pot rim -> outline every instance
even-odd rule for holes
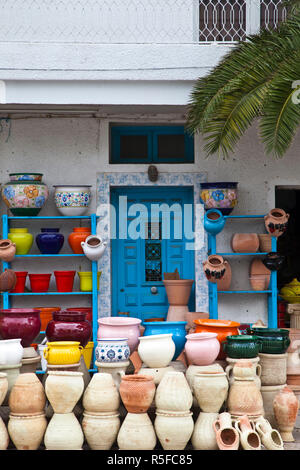
[[[205,371],[201,372],[197,372],[196,371],[195,376],[200,376],[205,377],[209,376],[213,377],[220,376],[227,376],[226,372],[224,371]]]
[[[36,308],[31,308],[33,309],[27,308],[12,308],[8,309],[0,309],[0,314],[19,314],[34,314],[41,313],[39,312],[41,311]]]
[[[55,371],[47,371],[47,375],[59,375],[64,376],[64,375],[76,377],[83,377],[83,372],[77,371],[61,371],[57,370]]]
[[[2,342],[21,342],[22,340],[22,338],[13,338],[11,339],[6,339],[0,340],[0,345],[4,343]]]
[[[259,340],[258,336],[252,335],[228,335],[226,338],[226,340],[233,341],[237,340],[240,341],[249,341],[253,340],[255,341],[259,341]]]
[[[186,335],[185,338],[188,340],[200,340],[217,338],[217,333],[209,332],[204,332],[202,333],[194,333]]]
[[[112,341],[125,341],[127,342],[129,338],[121,338],[117,337],[119,338],[97,338],[97,342],[101,342]]]
[[[144,325],[146,326],[150,324],[151,326],[153,325],[157,325],[162,326],[160,325],[173,326],[182,326],[187,324],[187,321],[154,321],[156,320],[152,321],[142,322],[143,327]]]
[[[215,188],[220,189],[225,189],[232,188],[237,189],[237,187],[239,183],[237,182],[203,182],[205,183],[200,183],[200,187],[203,189],[211,189]]]
[[[53,342],[47,342],[46,345],[47,346],[51,348],[53,346],[59,347],[70,346],[76,346],[80,345],[80,341],[55,341]]]
[[[152,383],[153,381],[153,377],[148,375],[137,374],[133,374],[131,375],[126,375],[122,376],[122,382],[144,382],[148,382]]]
[[[51,185],[55,188],[62,187],[74,188],[87,187],[92,187],[92,185],[80,184],[77,185],[73,184],[75,185],[67,184],[61,184],[59,185]]]
[[[141,319],[133,317],[126,318],[118,317],[102,317],[97,320],[97,321],[99,325],[112,326],[119,326],[117,327],[126,326],[131,326],[140,325],[142,321]]]
[[[196,325],[220,328],[236,327],[240,327],[240,323],[234,321],[228,320],[208,319],[198,319],[194,320],[194,322]]]
[[[140,341],[142,340],[157,339],[171,337],[173,336],[173,333],[168,333],[166,334],[151,335],[147,336],[141,336],[138,338]]]

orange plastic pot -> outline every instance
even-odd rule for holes
[[[195,319],[194,322],[196,326],[196,333],[208,332],[212,332],[217,334],[217,338],[221,345],[220,352],[216,360],[224,360],[226,357],[226,353],[223,351],[222,342],[226,340],[227,336],[232,335],[238,335],[239,333],[238,327],[240,326],[240,323],[228,320],[206,319]]]
[[[41,327],[41,331],[45,331],[48,323],[53,319],[53,312],[56,312],[61,310],[60,307],[35,307],[40,311]]]

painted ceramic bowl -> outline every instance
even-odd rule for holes
[[[107,338],[100,340],[98,338],[97,345],[95,350],[96,360],[99,362],[110,363],[123,362],[128,361],[130,354],[130,349],[128,345],[128,338]]]
[[[249,335],[254,335],[258,338],[260,346],[259,351],[260,353],[271,354],[284,354],[287,350],[290,344],[289,331],[288,329],[272,328],[257,328],[253,327],[248,330]]]
[[[237,195],[237,189],[238,183],[234,182],[217,182],[213,183],[200,183],[200,199],[201,203],[203,203],[206,210],[213,209],[218,209],[223,215],[227,215],[231,213],[233,209],[237,204],[238,200]]]
[[[11,181],[2,186],[2,197],[4,202],[14,216],[37,216],[40,211],[47,201],[49,194],[48,188],[46,184],[39,181],[34,181],[25,180],[21,181]]]
[[[54,195],[54,199],[56,206],[58,210],[62,215],[71,216],[78,216],[82,215],[86,213],[89,207],[91,199],[91,185],[54,185],[55,190]]]
[[[9,173],[10,181],[42,181],[43,174],[41,173]]]

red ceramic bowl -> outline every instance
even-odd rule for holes
[[[29,274],[30,283],[32,292],[47,292],[49,289],[51,274]]]
[[[40,312],[38,309],[14,308],[9,309],[0,309],[0,335],[1,339],[10,339],[21,338],[21,343],[23,347],[29,347],[39,333],[41,328]]]

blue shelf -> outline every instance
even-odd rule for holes
[[[228,291],[224,291],[218,290],[218,295],[219,293],[226,294],[253,294],[264,293],[262,294],[268,293],[272,293],[272,290],[242,290]]]
[[[247,253],[232,253],[234,252],[224,253],[219,252],[214,254],[221,256],[253,256],[262,255],[266,255],[269,253],[265,252],[261,252]]]
[[[81,292],[60,292],[54,291],[56,292],[47,291],[49,292],[34,292],[14,293],[9,293],[10,296],[22,296],[41,295],[91,295],[94,293],[91,291]]]
[[[62,220],[71,219],[91,219],[91,216],[33,216],[29,217],[23,216],[7,216],[7,219],[10,220],[30,220],[28,219],[35,220],[42,220],[47,219],[45,220],[56,219]],[[96,216],[96,218],[99,218],[99,216]]]
[[[24,258],[29,257],[27,258],[32,258],[37,257],[35,258],[46,257],[85,257],[85,255],[83,254],[27,254],[25,255],[15,255],[15,258]]]

